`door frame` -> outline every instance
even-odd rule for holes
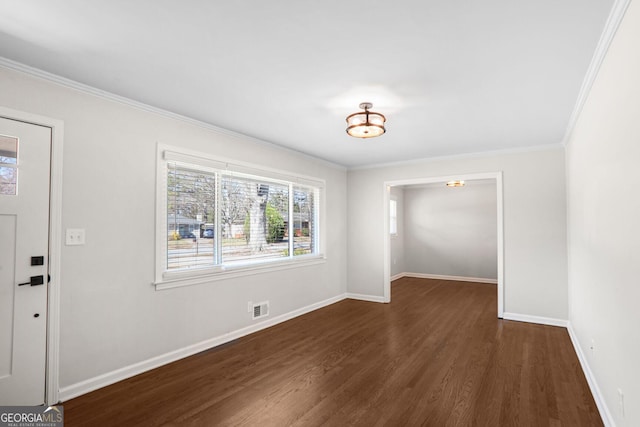
[[[49,216],[49,270],[50,280],[48,284],[47,301],[47,320],[45,390],[45,404],[50,406],[59,403],[59,348],[60,326],[60,278],[62,235],[62,190],[63,140],[64,124],[61,120],[0,106],[0,117],[46,127],[51,128],[51,154]]]
[[[390,224],[389,212],[390,190],[392,186],[428,184],[435,183],[445,183],[452,180],[463,180],[468,181],[480,179],[495,179],[497,200],[496,206],[497,212],[497,300],[497,318],[503,318],[504,312],[504,238],[503,175],[502,171],[497,172],[466,174],[451,176],[440,176],[411,179],[384,181],[383,186],[384,238],[383,242],[384,270],[384,281],[383,300],[387,303],[391,301],[390,258],[390,245],[389,222]]]

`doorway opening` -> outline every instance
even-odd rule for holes
[[[489,240],[493,242],[481,251],[485,263],[490,263],[489,270],[477,266],[460,274],[427,274],[413,276],[418,277],[450,278],[457,276],[465,277],[470,281],[497,283],[497,317],[502,318],[504,311],[504,264],[503,195],[502,172],[483,173],[419,178],[415,179],[388,181],[384,183],[383,194],[385,218],[384,241],[384,302],[391,302],[391,278],[403,277],[399,270],[407,270],[398,266],[399,256],[411,263],[411,256],[408,260],[405,254],[398,251],[398,246],[406,247],[413,254],[414,245],[419,244],[421,234],[425,233],[419,222],[410,224],[413,229],[405,230],[401,213],[404,209],[404,190],[408,189],[412,195],[421,193],[420,189],[439,188],[455,191],[459,189],[447,189],[444,184],[451,181],[464,181],[469,184],[469,188],[484,186],[483,193],[494,198],[492,204],[496,208],[490,221],[495,221],[494,235]],[[465,217],[455,218],[461,212],[449,212],[454,217],[450,219],[452,231],[457,227],[456,220],[462,221],[458,225],[465,226]],[[443,255],[451,257],[455,247],[455,243],[447,242],[449,253]],[[420,203],[415,201],[418,197],[412,196],[412,209],[419,208]],[[495,279],[491,271],[491,265],[495,265]],[[438,259],[434,256],[432,261],[437,263]],[[432,215],[444,215],[436,212]],[[419,261],[413,260],[413,266]],[[398,189],[404,189],[399,194]]]

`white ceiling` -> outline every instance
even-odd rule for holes
[[[582,83],[614,0],[490,0],[484,1],[380,0],[282,0],[278,1],[240,0],[107,0],[0,0],[0,56],[109,92],[350,167],[430,157],[562,143]],[[374,110],[387,115],[387,133],[379,138],[360,140],[346,136],[344,119],[363,101],[373,102]]]

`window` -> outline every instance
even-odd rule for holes
[[[17,195],[17,189],[18,167],[17,162],[18,138],[9,136],[0,135],[0,195]]]
[[[324,182],[304,177],[294,176],[246,165],[235,165],[199,154],[187,153],[159,145],[158,178],[158,267],[156,275],[156,284],[205,276],[209,279],[213,276],[223,277],[228,274],[274,267],[292,266],[322,258],[319,248],[319,199]]]
[[[397,225],[397,201],[392,199],[390,201],[390,212],[389,214],[390,222],[389,226],[391,236],[395,236],[398,234]]]

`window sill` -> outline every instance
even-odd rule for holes
[[[326,258],[323,254],[316,256],[311,256],[300,259],[251,265],[233,266],[214,271],[208,270],[205,272],[178,272],[165,274],[165,277],[160,280],[153,283],[156,289],[155,291],[194,285],[233,278],[253,275],[308,266],[322,264],[326,262]]]

